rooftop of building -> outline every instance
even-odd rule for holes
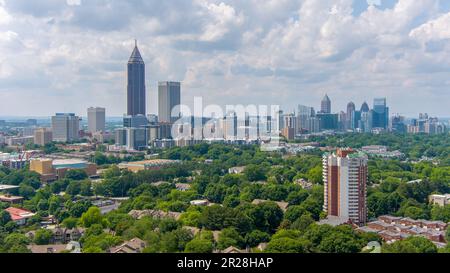
[[[43,254],[56,253],[60,253],[67,250],[67,245],[59,244],[61,245],[30,245],[26,247],[33,253],[36,254]]]
[[[349,219],[349,218],[340,217],[336,216],[328,216],[327,218],[322,220],[317,223],[320,225],[325,225],[338,226],[346,224],[348,224],[350,220]]]
[[[5,185],[1,184],[0,187],[0,191],[5,191],[14,189],[18,189],[19,187],[20,186],[9,185]]]
[[[10,215],[13,221],[15,221],[33,217],[35,214],[30,211],[23,209],[11,207],[4,210],[10,214]]]
[[[158,159],[154,159],[152,160],[148,160],[133,162],[124,162],[119,164],[119,165],[132,166],[155,165],[164,165],[177,163],[180,161],[176,160]]]
[[[24,198],[20,196],[3,195],[0,195],[0,201],[4,201],[11,202],[23,200]]]

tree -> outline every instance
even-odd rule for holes
[[[186,212],[181,215],[180,220],[185,226],[199,227],[199,219],[201,218],[202,214],[201,212],[195,209],[188,209]]]
[[[358,253],[361,251],[362,247],[361,243],[354,237],[340,232],[334,231],[333,232],[324,237],[320,244],[319,243],[318,249],[323,252],[330,253]]]
[[[82,201],[74,203],[70,201],[65,204],[68,209],[69,215],[76,218],[81,217],[83,213],[87,211],[91,206],[91,203],[86,201]]]
[[[321,184],[323,179],[323,175],[322,166],[319,165],[313,168],[308,171],[308,180],[316,184]]]
[[[305,209],[304,207],[300,206],[295,206],[295,205],[289,207],[284,216],[284,218],[288,220],[293,223],[303,215],[305,214],[309,214]]]
[[[78,219],[77,218],[69,217],[67,218],[62,221],[62,225],[67,228],[69,229],[73,229],[73,228],[77,227],[78,221]]]
[[[268,233],[257,230],[253,230],[245,236],[245,244],[251,247],[255,247],[259,245],[260,243],[264,243],[270,241],[270,236]]]
[[[95,224],[97,224],[101,225],[104,227],[108,226],[107,225],[107,220],[103,218],[103,217],[99,208],[97,207],[90,207],[87,212],[83,213],[80,220],[80,224],[85,227],[88,228]]]
[[[222,203],[224,199],[226,194],[227,188],[224,184],[209,184],[206,189],[205,194],[204,194],[207,199],[215,203]]]
[[[383,253],[437,253],[437,247],[429,240],[425,238],[421,237],[410,237],[406,239],[394,242],[393,244],[387,245],[383,245],[382,250]]]
[[[264,251],[267,253],[309,253],[310,251],[311,243],[307,240],[303,238],[294,239],[286,237],[282,237],[284,238],[279,238],[271,240],[268,244],[267,249]]]
[[[437,221],[450,222],[450,205],[445,205],[447,206],[434,206],[431,211],[431,219]]]
[[[265,169],[264,171],[263,167],[255,165],[252,164],[247,166],[244,171],[244,175],[246,176],[247,180],[253,182],[265,180],[266,178]]]
[[[80,181],[88,178],[88,176],[85,170],[79,169],[74,169],[66,172],[65,177],[65,178],[73,180],[77,180]]]
[[[270,233],[274,232],[278,227],[283,219],[283,211],[279,208],[277,204],[273,202],[265,202],[256,206],[251,210],[249,215],[257,229]]]
[[[87,180],[80,182],[80,190],[79,194],[83,196],[92,196],[93,194],[92,188],[92,184],[90,180]]]
[[[17,253],[22,253],[23,251],[29,243],[30,241],[24,234],[16,233],[12,233],[8,235],[7,235],[4,240],[3,247],[7,250],[14,250],[16,251],[11,251]],[[17,250],[19,250],[21,251],[17,251]]]
[[[77,196],[76,195],[80,194],[81,190],[81,183],[78,181],[71,181],[68,185],[65,191],[68,195],[69,194],[73,196]]]
[[[2,210],[0,210],[0,227],[4,226],[5,225],[12,220],[10,215],[6,210],[5,212],[2,208]]]
[[[50,242],[53,236],[53,232],[49,230],[45,229],[41,229],[35,232],[34,243],[38,245],[48,245]]]
[[[216,205],[210,207],[206,207],[202,213],[201,217],[199,219],[199,225],[209,230],[220,230],[226,227],[233,222],[233,212],[231,208],[223,207]]]
[[[411,207],[406,208],[404,215],[405,217],[409,217],[413,219],[419,219],[424,218],[425,213],[423,209],[418,207],[411,206]]]
[[[177,221],[173,219],[169,218],[167,219],[162,219],[160,223],[159,224],[159,229],[161,233],[163,233],[170,232],[179,228],[179,225]]]
[[[96,253],[103,253],[104,251],[99,247],[93,246],[89,246],[91,247],[87,247],[83,248],[83,253],[95,254]]]
[[[289,194],[286,201],[289,202],[290,206],[297,205],[299,205],[307,199],[309,195],[307,191],[305,190],[302,190],[298,191],[294,191]]]
[[[26,199],[31,199],[35,194],[35,189],[29,185],[21,184],[19,190],[19,195],[25,198]]]
[[[193,237],[191,232],[185,229],[179,229],[163,234],[162,234],[160,242],[161,248],[161,252],[166,253],[175,253],[184,251],[185,248],[187,243],[191,241]]]
[[[198,254],[205,253],[212,253],[213,251],[213,244],[211,241],[203,239],[196,238],[186,244],[185,252],[188,253],[200,253]]]
[[[226,228],[220,233],[218,243],[218,248],[223,250],[231,246],[242,248],[246,247],[245,246],[245,241],[243,237],[239,234],[235,228]]]
[[[304,232],[315,222],[314,220],[309,213],[308,213],[301,215],[296,221],[292,223],[291,228],[294,229]]]

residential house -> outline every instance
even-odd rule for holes
[[[20,225],[25,225],[29,219],[35,216],[36,214],[24,209],[17,208],[11,207],[4,210],[10,214],[12,221],[14,221],[17,225],[22,226]]]
[[[146,242],[138,238],[135,238],[125,242],[119,246],[111,248],[109,251],[111,253],[115,253],[113,254],[120,253],[126,254],[133,253],[142,253],[142,251],[146,248],[147,244]]]

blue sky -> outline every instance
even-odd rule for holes
[[[126,63],[133,48],[135,38],[139,40],[140,49],[147,66],[148,109],[155,113],[157,81],[173,80],[182,82],[183,102],[190,105],[194,96],[202,96],[206,104],[278,104],[288,111],[301,104],[317,107],[325,93],[329,94],[335,111],[342,110],[351,99],[359,106],[366,100],[371,104],[373,97],[386,96],[393,112],[415,117],[420,111],[440,116],[449,116],[450,82],[450,0],[234,0],[223,1],[205,0],[173,0],[169,1],[149,0],[38,0],[0,0],[0,116],[47,116],[57,112],[74,112],[84,116],[89,106],[105,106],[110,116],[121,116],[126,110]]]

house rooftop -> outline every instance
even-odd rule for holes
[[[24,219],[30,218],[36,215],[37,214],[33,213],[30,211],[23,209],[11,207],[4,210],[10,214],[12,220],[15,221],[23,220]]]

